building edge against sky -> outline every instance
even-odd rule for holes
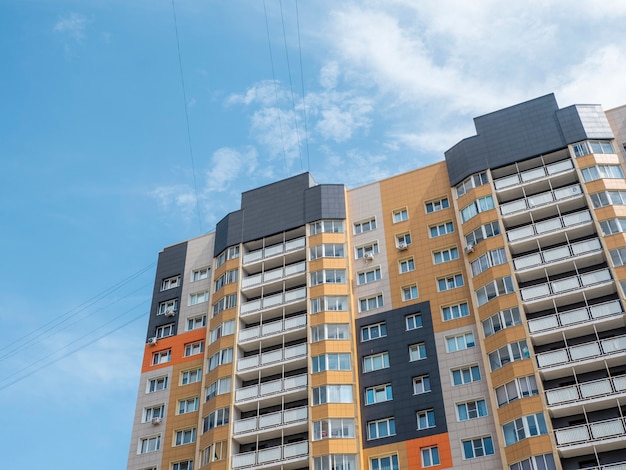
[[[624,311],[626,279],[626,181],[623,168],[626,137],[626,105],[606,112],[598,105],[575,105],[560,109],[552,94],[475,118],[476,135],[463,140],[445,153],[445,161],[349,190],[340,184],[318,184],[306,173],[242,193],[241,209],[225,216],[213,232],[163,249],[159,257],[129,454],[128,470],[249,469],[381,470],[427,468],[626,469],[622,447],[626,437],[626,317]]]

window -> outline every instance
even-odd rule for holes
[[[163,280],[161,286],[161,291],[167,290],[170,289],[181,286],[180,285],[180,276],[172,276],[174,277],[170,277]]]
[[[368,405],[393,400],[392,388],[391,384],[385,384],[377,386],[366,388],[365,393],[365,404]]]
[[[376,229],[376,221],[375,217],[365,221],[359,222],[354,224],[354,234],[358,234],[370,231]]]
[[[431,387],[430,382],[429,375],[422,375],[424,376],[414,377],[413,380],[413,393],[417,395],[417,394],[421,394],[426,393],[431,391]]]
[[[178,299],[170,299],[172,300],[165,301],[160,303],[158,308],[157,315],[163,315],[167,313],[174,312],[178,311]]]
[[[193,398],[190,398],[178,401],[178,414],[183,414],[198,411],[199,407],[199,400],[198,396]]]
[[[614,154],[615,152],[612,145],[610,141],[584,141],[572,145],[572,149],[574,150],[574,155],[578,157],[590,154]]]
[[[317,298],[311,300],[311,313],[313,314],[318,313],[322,311],[348,311],[348,305],[347,296],[325,296]]]
[[[406,209],[402,209],[393,212],[393,222],[396,223],[408,220],[408,210]]]
[[[423,327],[422,326],[422,318],[420,313],[416,313],[416,314],[409,315],[405,317],[406,329],[407,331],[419,328]]]
[[[184,385],[192,383],[200,382],[202,378],[202,369],[200,368],[181,372],[181,385]]]
[[[462,441],[463,451],[463,455],[464,459],[471,459],[494,454],[494,448],[492,439],[489,435],[485,437],[477,438]]]
[[[509,470],[556,470],[556,466],[554,456],[550,453],[542,455],[533,456],[519,462],[517,462],[509,466]]]
[[[313,405],[318,405],[328,403],[353,403],[352,385],[326,385],[324,386],[316,387],[312,389],[313,399]]]
[[[203,419],[203,433],[204,433],[216,427],[223,426],[229,424],[229,408],[221,408],[211,413]]]
[[[333,454],[329,455],[326,455],[314,458],[314,470],[351,470],[356,469],[356,456],[347,454]]]
[[[583,168],[581,171],[584,182],[589,182],[600,179],[605,178],[624,178],[624,175],[621,166],[617,165],[597,165],[586,168]]]
[[[505,424],[502,427],[505,442],[505,446],[511,445],[525,438],[538,435],[547,434],[547,427],[543,413],[537,413],[537,414],[525,416]]]
[[[209,299],[209,294],[208,290],[205,291],[192,294],[189,295],[189,300],[188,305],[192,306],[201,303],[207,302]]]
[[[147,393],[155,392],[167,389],[168,383],[168,376],[159,377],[152,379],[148,381]]]
[[[327,419],[313,422],[313,440],[315,441],[328,438],[355,438],[355,419],[344,418],[342,419]]]
[[[485,184],[489,183],[488,176],[486,172],[480,172],[482,173],[475,174],[466,179],[461,183],[456,186],[457,197],[460,197],[470,191],[470,190]]]
[[[158,451],[160,449],[161,441],[161,435],[140,439],[139,453],[142,454]]]
[[[525,376],[526,377],[517,378],[495,389],[496,400],[499,408],[515,400],[525,397],[538,395],[538,389],[535,375]]]
[[[184,461],[178,462],[172,465],[172,470],[193,470],[193,460],[188,460]]]
[[[364,373],[389,367],[389,359],[388,352],[385,352],[363,357],[363,371]]]
[[[386,323],[382,322],[383,323],[372,324],[374,325],[368,325],[361,328],[361,341],[366,341],[383,337],[387,336],[387,332]]]
[[[203,450],[203,464],[207,465],[212,462],[222,460],[226,458],[227,453],[227,441],[220,441],[212,443]]]
[[[404,273],[412,271],[416,270],[415,269],[415,267],[413,258],[408,258],[408,259],[400,261],[399,265],[400,269],[400,273]]]
[[[178,446],[188,444],[195,442],[196,436],[196,428],[191,428],[186,430],[176,431],[175,438],[175,446]]]
[[[495,208],[493,197],[490,195],[477,199],[467,206],[462,209],[461,212],[462,221],[466,222],[475,216],[479,213]]]
[[[490,282],[476,291],[476,294],[478,306],[481,306],[498,296],[505,295],[514,292],[513,282],[511,276],[506,276]]]
[[[216,396],[219,395],[230,393],[232,389],[231,384],[231,377],[225,377],[219,379],[206,387],[205,402],[210,400]]]
[[[511,343],[504,346],[493,352],[488,354],[491,370],[494,371],[509,363],[525,359],[530,357],[529,350],[526,341],[522,340],[517,342]]]
[[[172,336],[174,333],[174,323],[162,326],[156,328],[156,337],[160,339],[161,338]]]
[[[228,248],[218,255],[216,262],[216,268],[221,266],[223,264],[228,260],[235,259],[239,258],[240,252],[239,246],[233,246]]]
[[[214,283],[214,291],[216,292],[224,286],[238,281],[238,269],[233,269],[222,274]]]
[[[230,348],[226,348],[219,351],[213,355],[208,359],[207,372],[209,372],[221,365],[232,363],[233,357],[233,349],[231,346]]]
[[[626,191],[605,191],[603,192],[595,193],[590,196],[591,201],[594,208],[599,208],[608,206],[613,205],[626,205]]]
[[[187,319],[187,331],[189,331],[205,327],[206,325],[206,315],[202,315],[200,316],[194,317]]]
[[[345,257],[344,244],[322,244],[310,248],[310,260],[314,260],[327,257],[332,258],[341,258]]]
[[[410,233],[403,233],[405,234],[396,235],[396,247],[400,249],[404,249],[405,248],[409,245],[411,244],[411,237]]]
[[[474,337],[472,332],[468,332],[463,334],[449,337],[446,338],[446,348],[448,353],[464,350],[475,346]]]
[[[234,333],[234,327],[235,325],[234,320],[230,320],[223,323],[210,332],[210,340],[209,344],[211,344],[221,337],[223,336],[230,335]]]
[[[438,237],[450,233],[454,233],[454,226],[452,221],[441,224],[431,226],[429,227],[430,237],[433,238]]]
[[[448,249],[436,252],[433,252],[434,264],[439,264],[453,260],[458,259],[459,255],[457,247],[453,247]]]
[[[218,302],[213,305],[212,318],[223,311],[232,308],[236,307],[237,301],[237,294],[229,294],[220,299]]]
[[[428,202],[425,206],[426,210],[426,213],[431,213],[435,212],[440,211],[449,207],[449,201],[447,197],[441,199]]]
[[[443,320],[447,321],[463,317],[469,316],[469,309],[468,304],[464,302],[464,303],[448,306],[442,308]]]
[[[324,324],[311,327],[311,342],[317,342],[325,340],[344,340],[349,339],[349,324]]]
[[[424,467],[435,466],[440,464],[440,460],[439,456],[438,447],[434,446],[435,447],[430,447],[421,449],[422,465]]]
[[[500,227],[498,222],[494,221],[486,224],[479,227],[465,236],[466,244],[474,246],[484,239],[490,238],[500,234]]]
[[[492,250],[482,255],[478,258],[470,263],[472,271],[472,275],[475,276],[485,271],[491,267],[507,263],[506,251],[503,247],[498,249]]]
[[[610,220],[601,221],[600,224],[604,236],[605,236],[617,233],[621,233],[626,232],[626,219],[608,219]]]
[[[478,365],[471,365],[451,370],[452,376],[452,381],[454,386],[464,385],[473,382],[480,381],[481,377],[480,370]]]
[[[427,357],[426,352],[425,343],[420,343],[409,346],[409,353],[410,361],[413,361],[425,359]]]
[[[609,252],[614,266],[617,267],[626,264],[626,247],[622,247],[617,249],[611,250]]]
[[[368,435],[368,440],[370,440],[388,437],[396,434],[395,427],[395,422],[394,418],[387,418],[381,420],[371,421],[367,423]]]
[[[344,231],[343,221],[339,220],[324,220],[309,224],[309,231],[310,235],[315,235],[321,233],[343,233]]]
[[[435,419],[434,410],[430,409],[428,410],[421,410],[416,413],[417,421],[417,429],[420,430],[435,427]]]
[[[327,269],[314,272],[310,273],[311,286],[319,285],[324,283],[337,284],[346,284],[346,269]]]
[[[375,254],[379,253],[379,247],[377,241],[372,243],[356,248],[356,259],[362,259],[367,256],[371,256]]]
[[[196,342],[185,345],[184,356],[186,357],[194,355],[201,354],[204,350],[204,341],[199,341],[197,342]]]
[[[402,299],[403,301],[407,301],[418,298],[418,290],[417,285],[410,285],[412,286],[408,286],[402,287]]]
[[[153,354],[152,366],[153,365],[157,365],[166,363],[170,361],[171,359],[171,350],[167,350],[163,351],[160,351]]]
[[[520,312],[518,307],[514,307],[514,308],[503,310],[490,317],[482,322],[483,330],[485,338],[490,336],[503,329],[521,324],[522,322]]]
[[[350,353],[329,353],[322,355],[312,357],[312,372],[314,373],[326,371],[328,370],[343,371],[351,370]]]
[[[157,418],[164,418],[164,404],[144,408],[143,419],[144,423],[152,421],[152,419]]]
[[[398,457],[397,455],[391,455],[391,456],[372,458],[370,460],[370,470],[399,470]]]
[[[487,409],[485,399],[470,401],[465,403],[457,404],[456,406],[457,410],[457,414],[459,421],[464,421],[481,417],[487,416]]]
[[[195,270],[192,271],[192,282],[199,281],[204,279],[208,279],[210,271],[210,267],[206,267]]]
[[[358,285],[361,285],[376,281],[381,279],[381,271],[380,266],[369,271],[361,272],[357,274]]]
[[[382,294],[380,294],[375,296],[363,299],[359,299],[359,312],[363,312],[383,307],[384,305],[383,298]]]
[[[464,282],[462,274],[458,274],[442,278],[437,280],[438,288],[440,292],[452,289],[463,286]]]

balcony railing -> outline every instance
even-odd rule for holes
[[[264,297],[248,302],[243,303],[241,307],[240,313],[242,316],[254,312],[305,299],[306,297],[306,287],[299,288]]]
[[[586,210],[551,219],[514,229],[507,232],[507,237],[510,242],[514,242],[520,240],[545,234],[567,228],[591,222],[592,218],[589,211]]]
[[[555,435],[558,447],[587,443],[596,443],[603,440],[618,438],[623,438],[626,434],[626,424],[623,417],[613,419],[555,430]]]
[[[592,467],[587,467],[586,470],[626,470],[626,461],[621,461],[623,462],[618,462],[610,464]]]
[[[525,198],[500,205],[500,211],[502,216],[506,216],[518,212],[530,209],[534,209],[545,205],[579,196],[582,195],[582,187],[578,184],[569,186],[548,192],[538,194]]]
[[[297,345],[270,351],[257,355],[241,358],[237,363],[237,370],[240,371],[261,367],[280,362],[301,357],[305,357],[307,354],[307,344],[300,344]]]
[[[602,248],[599,239],[591,239],[542,251],[514,259],[513,261],[516,270],[521,270],[542,265],[594,252],[601,251]]]
[[[266,336],[270,336],[305,327],[307,322],[307,315],[298,315],[300,316],[291,317],[283,320],[267,323],[244,329],[239,331],[239,342],[242,343],[262,337]]]
[[[543,167],[536,168],[495,180],[494,183],[496,190],[498,190],[517,185],[533,181],[549,176],[565,172],[573,169],[573,164],[571,160],[565,160]]]
[[[594,358],[612,356],[626,352],[626,335],[571,346],[553,351],[537,354],[537,361],[540,369],[567,364],[571,364]]]
[[[552,406],[592,399],[601,397],[605,397],[626,392],[626,375],[622,375],[568,386],[555,389],[547,390],[546,395],[547,403]]]
[[[275,380],[238,389],[235,392],[235,401],[240,402],[259,399],[270,396],[286,392],[293,391],[300,389],[306,389],[308,384],[308,379],[306,374]]]
[[[520,292],[523,301],[529,301],[550,296],[563,294],[563,293],[599,284],[605,283],[612,280],[611,275],[608,269],[599,270],[553,281],[528,287],[522,288]]]
[[[304,237],[292,240],[286,242],[271,246],[245,254],[243,257],[243,263],[244,265],[290,252],[300,250],[305,248],[306,242]]]
[[[266,449],[259,451],[233,455],[232,460],[232,468],[234,469],[258,465],[266,465],[275,462],[285,462],[291,460],[301,459],[308,456],[308,442],[300,442]]]
[[[528,323],[530,334],[552,330],[586,322],[609,316],[623,313],[621,303],[619,300],[609,302],[562,312],[558,312],[555,314],[535,319],[529,320]]]
[[[257,432],[261,430],[302,422],[306,422],[308,418],[308,407],[299,407],[301,408],[290,409],[236,421],[234,423],[234,434],[240,434],[244,433]]]
[[[301,262],[295,264],[264,272],[248,277],[242,279],[241,284],[242,289],[253,287],[266,283],[283,279],[297,274],[304,273],[306,269],[306,262]]]

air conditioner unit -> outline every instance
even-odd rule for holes
[[[474,250],[474,244],[471,244],[471,243],[467,245],[464,250],[466,254],[467,253],[472,253]]]
[[[372,261],[374,258],[374,254],[371,252],[366,252],[363,257],[365,261]]]
[[[172,308],[166,309],[165,316],[170,317],[171,317],[175,316],[176,312],[176,310]]]
[[[152,345],[156,345],[157,343],[157,338],[155,337],[151,337],[147,339],[147,344]]]
[[[160,417],[153,417],[151,421],[151,422],[153,425],[157,425],[161,423],[162,422],[162,418]]]
[[[406,250],[408,247],[407,243],[403,241],[401,242],[399,242],[397,248],[400,250]]]

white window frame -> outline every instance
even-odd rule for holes
[[[327,353],[311,357],[312,362],[311,373],[316,373],[328,371],[347,371],[351,370],[351,357],[350,353]]]
[[[309,249],[309,260],[311,261],[323,258],[345,258],[345,248],[344,244],[330,243],[325,243],[318,245],[314,246]]]
[[[455,246],[449,248],[437,251],[432,253],[433,259],[433,264],[437,265],[452,261],[458,259],[459,259],[459,249]]]
[[[501,311],[482,321],[483,333],[484,337],[486,338],[504,329],[522,324],[522,319],[519,307],[513,307]]]
[[[530,376],[518,377],[494,389],[495,401],[498,408],[502,407],[516,400],[530,396],[534,396],[539,394],[536,377],[533,375],[528,375]]]
[[[387,336],[387,331],[386,322],[380,322],[378,323],[372,324],[361,327],[361,342],[369,341],[381,338]]]
[[[205,402],[207,402],[219,395],[230,393],[232,390],[232,382],[231,377],[223,377],[218,379],[205,388]]]
[[[178,287],[181,285],[180,280],[181,280],[181,276],[179,275],[175,275],[177,276],[173,276],[163,279],[161,285],[161,289],[159,290],[163,291]]]
[[[444,306],[440,309],[442,309],[442,318],[444,322],[470,316],[469,305],[467,302],[461,302],[461,303],[450,305]]]
[[[539,435],[544,435],[548,434],[546,420],[543,411],[535,414],[527,415],[501,425],[503,437],[504,446],[507,447],[527,438]],[[512,437],[516,440],[510,441],[508,438]]]
[[[312,388],[313,404],[314,406],[329,403],[354,403],[353,394],[353,386],[345,384],[343,385],[332,384],[330,385],[325,385]]]
[[[399,270],[400,274],[411,272],[415,270],[415,267],[414,258],[412,257],[399,261]]]
[[[427,357],[426,347],[424,341],[419,343],[413,344],[409,346],[409,361],[412,362],[426,359]]]
[[[362,271],[357,274],[357,285],[363,285],[381,280],[382,279],[381,270],[381,266],[377,266],[372,269],[366,271]]]
[[[455,406],[457,416],[457,420],[460,422],[468,421],[488,416],[488,412],[486,400],[483,398],[478,398],[476,399],[467,401],[460,403],[456,403]],[[462,414],[462,409],[464,412]],[[461,415],[464,413],[464,416]]]
[[[202,380],[202,368],[195,368],[187,370],[181,372],[181,378],[180,385],[186,385],[199,382]]]
[[[188,305],[191,306],[203,303],[208,301],[209,299],[209,292],[210,291],[207,290],[203,291],[190,294],[189,295]]]
[[[146,393],[154,393],[168,389],[169,376],[161,376],[159,377],[155,377],[148,380],[146,388]]]
[[[358,222],[353,224],[353,233],[356,235],[374,230],[377,228],[376,223],[376,218],[372,216],[372,218]]]
[[[510,363],[530,358],[530,353],[528,348],[528,344],[526,340],[522,340],[510,343],[509,343],[487,354],[490,366],[492,372],[501,368]]]
[[[438,446],[431,446],[420,449],[420,453],[422,461],[422,466],[425,467],[437,466],[440,465],[440,457],[439,453]]]
[[[478,382],[482,380],[482,374],[480,368],[478,364],[470,364],[463,366],[454,368],[450,370],[451,376],[451,382],[452,386],[460,386],[475,382]],[[460,380],[460,383],[455,383],[455,373],[457,373]],[[469,378],[469,380],[465,379]]]
[[[139,439],[138,451],[137,454],[145,454],[159,451],[161,447],[161,433],[156,435],[143,437]],[[152,445],[152,441],[154,444]]]
[[[495,450],[492,437],[490,434],[489,436],[474,437],[467,439],[463,439],[461,442],[462,451],[464,460],[469,460],[495,454]],[[468,456],[466,451],[467,449],[465,445],[467,443],[471,444],[472,450],[472,454]],[[486,446],[486,440],[489,440],[490,444]],[[491,452],[487,451],[491,448]]]
[[[232,363],[233,359],[233,347],[229,347],[221,350],[211,356],[207,361],[207,373],[213,370],[222,365]]]
[[[423,320],[421,314],[422,313],[414,313],[416,314],[407,315],[405,318],[406,331],[414,330],[415,329],[422,328],[423,326]]]
[[[408,301],[416,299],[419,297],[419,293],[418,289],[417,284],[413,284],[411,285],[402,287],[402,300],[404,301]]]
[[[450,207],[449,199],[447,196],[441,198],[429,201],[425,203],[425,213],[429,214],[444,210]]]
[[[465,286],[465,283],[462,274],[458,273],[437,279],[437,288],[438,292],[442,292]]]
[[[384,300],[382,292],[374,295],[359,299],[359,312],[364,312],[378,309],[384,307]]]
[[[436,427],[436,425],[434,409],[429,409],[421,410],[416,412],[417,430],[422,430]]]
[[[474,246],[480,242],[488,238],[494,237],[501,234],[500,226],[498,221],[492,221],[481,226],[469,233],[465,237],[467,247],[468,246]]]
[[[350,337],[350,324],[333,324],[324,324],[313,326],[311,328],[311,342],[313,343],[328,340],[348,340]]]
[[[515,287],[512,276],[505,276],[489,282],[475,291],[476,298],[476,302],[479,307],[487,303],[497,297],[515,292]]]
[[[165,338],[166,337],[173,336],[174,334],[175,326],[174,322],[169,324],[156,327],[156,333],[155,335],[157,339]]]
[[[408,209],[406,207],[404,208],[393,211],[392,216],[392,220],[394,224],[401,222],[406,221],[410,218],[409,217]]]
[[[184,357],[189,357],[191,356],[200,354],[204,352],[204,341],[203,340],[190,343],[186,344],[184,348]]]
[[[187,329],[186,331],[190,331],[206,327],[206,315],[202,315],[193,317],[187,319],[186,323]]]
[[[184,461],[180,461],[172,464],[172,470],[192,470],[193,468],[193,460],[186,460]]]
[[[366,406],[393,400],[393,392],[391,383],[387,383],[366,388],[364,398],[364,402]]]
[[[163,364],[167,363],[171,361],[171,349],[167,349],[167,350],[160,351],[153,353],[152,364],[154,366]]]
[[[193,270],[192,273],[191,278],[191,282],[195,282],[200,281],[206,279],[208,279],[210,274],[210,266],[205,267]]]
[[[390,367],[389,356],[388,351],[383,352],[363,357],[363,373],[373,372],[374,371],[388,368]]]
[[[454,224],[452,221],[449,221],[438,224],[429,226],[429,234],[430,238],[436,238],[454,232]]]
[[[495,209],[495,204],[494,199],[492,195],[487,195],[482,197],[478,198],[471,203],[466,206],[460,211],[461,215],[462,222],[465,223],[480,213]]]
[[[176,312],[178,309],[178,300],[177,298],[175,299],[171,299],[166,301],[160,302],[157,311],[157,315],[163,315],[169,312]]]
[[[344,229],[343,220],[335,219],[327,219],[314,222],[309,224],[309,235],[316,235],[322,233],[344,233]]]
[[[457,198],[467,194],[471,190],[475,188],[489,183],[487,172],[480,172],[473,175],[467,178],[462,182],[456,185]]]
[[[410,246],[412,242],[412,241],[410,232],[404,232],[406,233],[399,234],[395,236],[396,243],[396,247],[399,248],[402,244],[406,247]]]
[[[196,427],[184,429],[182,430],[178,430],[174,432],[174,441],[173,446],[175,447],[194,443],[196,439]]]
[[[418,395],[428,393],[432,390],[430,382],[430,378],[428,374],[422,375],[417,377],[413,377],[412,381],[413,387],[413,394]]]
[[[379,253],[379,245],[377,241],[375,241],[355,248],[355,259],[363,259],[367,256],[372,256]]]
[[[399,470],[398,455],[396,454],[386,456],[378,457],[373,457],[369,459],[369,470]]]
[[[310,285],[313,286],[325,284],[347,284],[346,269],[324,269],[310,273]]]
[[[194,397],[183,399],[179,399],[177,405],[177,415],[180,415],[195,412],[199,410],[199,397]]]
[[[151,405],[144,408],[142,416],[142,423],[147,423],[151,422],[155,418],[161,418],[161,419],[165,417],[164,411],[166,406],[162,403],[157,405]]]
[[[367,422],[367,440],[374,440],[394,436],[396,435],[395,425],[395,421],[394,417],[390,417],[386,418]],[[382,434],[381,431],[385,431]],[[371,432],[374,430],[376,432]]]
[[[446,337],[446,353],[452,353],[465,350],[476,346],[474,334],[473,332],[465,332],[455,335]]]

